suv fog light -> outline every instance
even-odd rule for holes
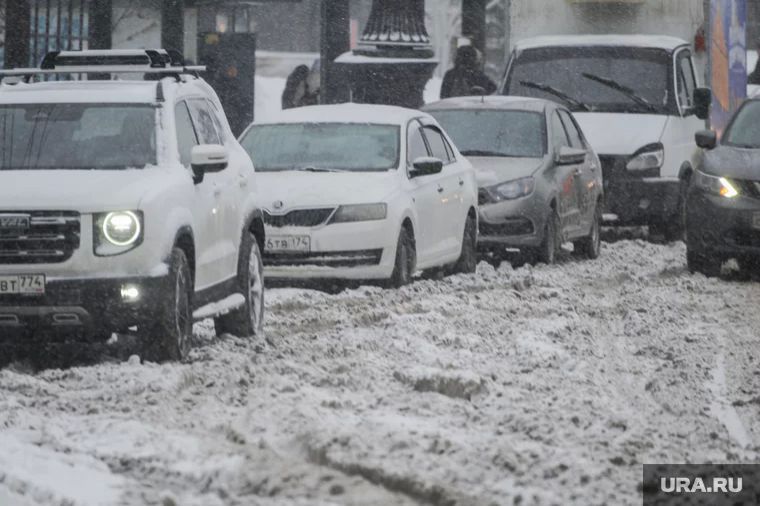
[[[122,299],[126,302],[134,302],[140,299],[140,291],[138,287],[133,285],[123,285],[121,288],[121,295]]]

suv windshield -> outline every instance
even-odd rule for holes
[[[535,112],[506,110],[451,110],[429,111],[444,128],[464,156],[524,157],[533,158],[542,158],[546,151],[546,134],[543,114]]]
[[[553,47],[524,50],[513,62],[505,91],[507,95],[530,96],[561,102],[575,112],[590,110],[598,112],[634,112],[667,114],[669,100],[668,71],[671,59],[667,52],[659,49],[620,47]]]
[[[722,144],[736,147],[747,148],[760,149],[760,101],[749,101],[739,111],[726,132],[724,134]]]
[[[399,163],[399,147],[400,127],[393,125],[320,123],[298,123],[294,124],[255,125],[241,138],[241,143],[251,157],[257,171],[273,171],[296,170],[321,171],[383,171],[397,168]]]
[[[156,162],[155,107],[148,105],[116,104],[24,104],[0,106],[0,170],[65,169],[73,170],[142,168]]]

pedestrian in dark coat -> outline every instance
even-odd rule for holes
[[[282,97],[282,110],[298,107],[305,105],[310,105],[310,95],[308,87],[308,79],[310,71],[306,65],[298,65],[287,78],[285,88]]]
[[[460,96],[468,96],[476,94],[473,89],[478,88],[482,89],[481,93],[492,95],[496,90],[496,85],[480,68],[477,50],[470,45],[460,47],[457,51],[454,67],[445,73],[440,95],[441,99],[446,98]]]

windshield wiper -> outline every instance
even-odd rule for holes
[[[473,156],[494,157],[512,157],[516,155],[512,155],[494,151],[480,150],[461,150],[461,154],[465,156]]]
[[[309,166],[304,167],[296,167],[292,170],[320,173],[329,172],[347,172],[347,171],[339,169],[325,168]]]
[[[526,81],[524,80],[519,83],[526,87],[540,90],[555,96],[563,100],[572,106],[587,112],[591,111],[591,107],[589,105],[574,98],[562,91],[549,85],[532,81]]]
[[[622,93],[636,103],[646,108],[651,112],[657,112],[657,107],[643,97],[637,94],[633,89],[622,84],[612,79],[589,73],[582,73],[581,75],[585,78],[599,83]]]

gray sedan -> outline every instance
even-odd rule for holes
[[[518,248],[528,253],[534,262],[553,263],[562,242],[573,241],[575,253],[593,259],[599,256],[603,193],[602,174],[599,161],[570,112],[560,105],[550,101],[529,98],[484,96],[451,98],[427,105],[423,109],[435,117],[476,169],[478,178],[480,226],[479,247],[499,253],[507,249]]]

